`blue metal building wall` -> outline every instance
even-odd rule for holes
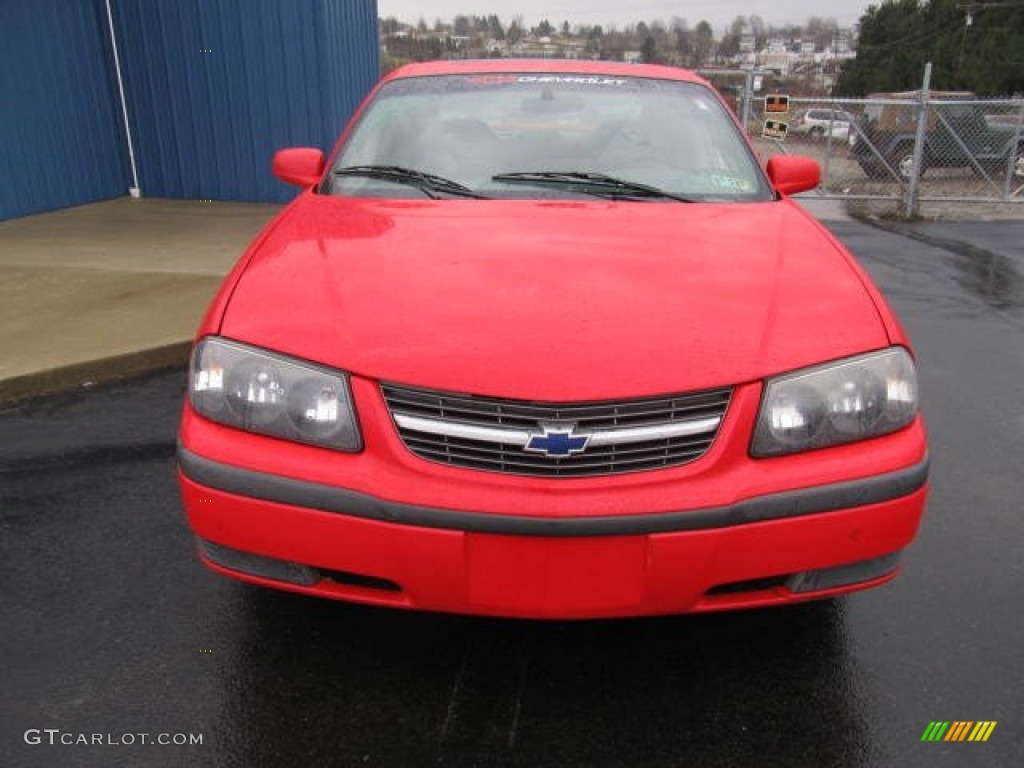
[[[269,170],[274,150],[300,144],[330,149],[351,113],[379,77],[376,0],[115,0],[115,21],[143,196],[254,201],[284,201],[296,191],[274,179]]]
[[[122,122],[111,72],[106,15],[103,0],[0,0],[0,219],[9,218],[124,195],[130,185]]]
[[[326,147],[332,147],[341,130],[380,76],[379,43],[377,25],[378,13],[377,0],[335,0],[323,4],[323,49],[326,55],[327,88],[334,96],[327,115],[329,123],[328,130],[334,131]]]

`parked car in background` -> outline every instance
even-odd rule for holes
[[[177,450],[183,503],[203,561],[220,574],[310,595],[411,609],[551,619],[652,615],[782,605],[875,587],[892,579],[919,526],[927,489],[928,455],[909,340],[885,300],[839,241],[788,196],[817,186],[821,169],[808,157],[776,155],[763,168],[735,118],[706,81],[677,67],[536,59],[423,63],[395,70],[374,90],[328,159],[319,148],[282,149],[274,158],[275,175],[303,190],[260,234],[223,285],[198,329]]]
[[[803,135],[811,139],[819,139],[829,136],[835,139],[844,140],[848,138],[851,124],[855,121],[854,116],[848,112],[841,110],[817,108],[810,108],[796,113],[789,125],[789,134]]]
[[[1014,121],[993,119],[987,116],[974,93],[931,91],[929,97],[930,104],[927,117],[921,160],[921,176],[930,168],[966,168],[1001,179],[1008,169],[1015,177],[1024,177],[1024,143]],[[850,137],[852,154],[866,174],[873,178],[905,181],[912,177],[917,124],[917,106],[912,103],[875,103],[866,105],[863,117]],[[869,94],[868,100],[886,99],[915,101],[921,96],[919,91]]]

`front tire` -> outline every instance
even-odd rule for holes
[[[892,180],[889,173],[882,164],[867,162],[862,160],[858,163],[865,175],[870,179],[876,181]]]
[[[995,180],[1004,179],[1007,171],[1007,160],[996,162],[986,162],[981,164],[981,168],[990,178]],[[1015,157],[1012,168],[1012,176],[1014,180],[1024,179],[1024,146],[1018,152]]]

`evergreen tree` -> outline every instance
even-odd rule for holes
[[[932,87],[937,90],[968,90],[984,96],[1010,95],[1024,91],[1024,5],[1017,4],[1001,7],[990,5],[968,8],[954,0],[885,0],[881,4],[871,6],[861,19],[856,58],[843,66],[837,86],[838,95],[861,96],[871,93],[919,89],[926,61],[933,62]]]

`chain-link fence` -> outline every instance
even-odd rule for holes
[[[788,112],[765,114],[765,97],[752,99],[747,129],[765,158],[780,153],[808,155],[817,159],[822,168],[821,196],[833,198],[889,201],[901,215],[915,215],[921,202],[1024,204],[1024,100],[979,100],[971,94],[924,92],[879,95],[865,99],[827,99],[789,98]],[[786,122],[785,139],[766,138],[778,124],[766,124],[767,120]]]

